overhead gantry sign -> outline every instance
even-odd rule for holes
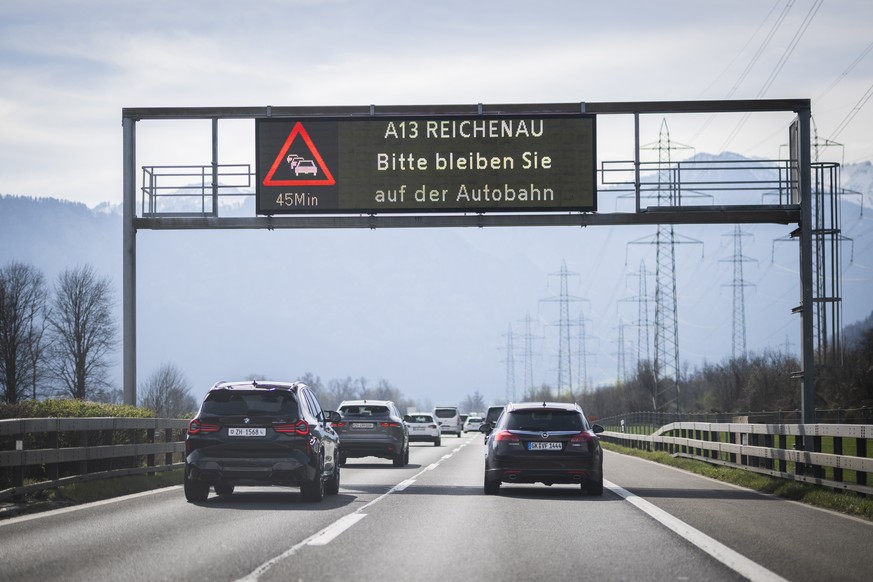
[[[596,137],[594,116],[585,114],[551,114],[503,115],[489,117],[437,116],[314,119],[272,118],[256,120],[257,214],[375,213],[596,211]]]

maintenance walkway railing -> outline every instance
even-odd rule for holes
[[[29,493],[77,482],[136,474],[148,474],[180,468],[184,462],[184,442],[187,420],[174,419],[100,417],[96,418],[36,418],[0,420],[0,500],[21,497]]]

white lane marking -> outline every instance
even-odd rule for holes
[[[412,485],[415,481],[415,479],[407,479],[395,486],[394,490],[397,491],[401,491],[405,490],[408,486]]]
[[[309,541],[306,545],[315,546],[322,546],[327,544],[343,532],[351,527],[366,516],[366,514],[360,513],[354,513],[345,516],[324,529],[316,536]]]
[[[358,509],[354,513],[341,517],[326,527],[291,547],[281,554],[264,563],[244,577],[236,582],[255,582],[275,565],[281,561],[296,554],[299,549],[308,545],[324,545],[331,541],[366,516],[363,511],[381,501],[393,493],[404,490],[423,474],[439,465],[442,460],[450,458],[453,454],[471,441],[467,441],[451,453],[444,455],[440,461],[423,469],[418,473],[396,485],[383,494]],[[312,543],[318,540],[327,540],[322,543]]]
[[[436,469],[439,465],[439,463],[434,463],[430,465],[424,470],[430,471]]]
[[[712,538],[647,501],[611,482],[604,480],[604,486],[650,516],[660,523],[731,569],[753,582],[787,582],[787,580],[740,554],[734,550]]]

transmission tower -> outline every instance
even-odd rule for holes
[[[532,333],[532,322],[534,321],[528,313],[522,321],[525,325],[525,331],[522,337],[523,341],[523,346],[524,380],[525,390],[534,388],[533,373],[533,340],[538,337]]]
[[[578,333],[576,337],[577,343],[577,382],[581,393],[586,392],[589,387],[587,367],[587,357],[594,354],[587,350],[587,342],[588,338],[586,324],[587,319],[581,311],[578,318]]]
[[[620,301],[632,301],[637,303],[637,319],[631,324],[637,328],[637,334],[636,357],[638,362],[640,361],[651,362],[650,324],[649,315],[649,304],[652,299],[648,294],[647,289],[647,277],[655,274],[646,270],[645,265],[645,261],[641,260],[637,273],[630,275],[638,277],[638,294]]]
[[[732,334],[732,356],[734,360],[746,354],[747,349],[746,336],[745,299],[745,287],[754,286],[743,279],[743,263],[756,261],[755,259],[747,257],[742,254],[742,237],[749,234],[742,232],[740,225],[735,225],[733,233],[725,236],[733,236],[733,254],[731,258],[720,261],[733,263],[733,278],[732,283],[723,285],[733,287],[733,311]]]
[[[672,224],[660,224],[653,240],[647,242],[656,246],[654,364],[655,385],[652,396],[655,410],[665,410],[671,407],[678,411],[680,407],[679,388],[680,373],[677,306],[675,248],[677,244],[686,243],[703,244],[699,241],[676,235]],[[666,121],[663,119],[656,148],[658,152],[657,193],[657,207],[677,207],[681,205],[681,191],[677,178],[670,178],[674,174],[671,161],[672,147]],[[686,149],[686,145],[674,149]],[[640,240],[630,244],[640,244]]]
[[[516,395],[516,369],[515,360],[514,335],[511,323],[505,336],[506,338],[506,355],[505,359],[506,369],[506,387],[505,385],[507,403],[515,401]]]
[[[619,317],[618,336],[617,365],[617,375],[616,375],[618,382],[623,382],[627,377],[625,346],[624,333],[625,323],[623,319]]]
[[[579,302],[581,298],[570,296],[568,289],[568,280],[570,275],[579,275],[566,270],[566,262],[562,261],[561,270],[557,273],[552,273],[551,276],[558,276],[560,281],[558,297],[541,300],[541,301],[558,302],[559,306],[559,319],[556,324],[559,332],[558,353],[558,364],[557,393],[560,397],[566,390],[568,394],[572,392],[571,340],[570,328],[575,325],[570,319],[569,310],[569,302]]]

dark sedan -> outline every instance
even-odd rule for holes
[[[580,484],[581,491],[600,496],[603,490],[602,451],[597,433],[604,431],[598,424],[590,425],[581,408],[576,404],[542,402],[508,404],[486,442],[484,489],[486,494],[498,494],[502,483]],[[482,430],[488,430],[484,424]]]

